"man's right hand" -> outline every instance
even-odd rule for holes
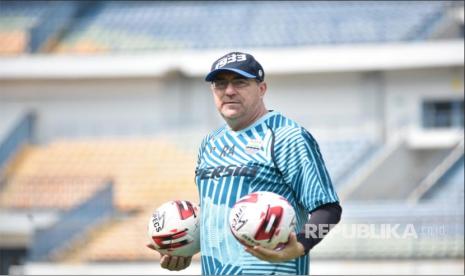
[[[160,263],[161,267],[167,269],[171,271],[179,271],[184,269],[188,267],[191,263],[192,257],[171,256],[160,253],[161,255]],[[151,244],[147,244],[146,246],[151,249],[156,251],[155,247]]]

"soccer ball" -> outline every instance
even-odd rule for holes
[[[192,256],[200,251],[200,222],[199,218],[200,212],[200,208],[185,200],[174,200],[165,203],[155,210],[148,223],[148,235],[156,250],[163,254],[175,256]]]
[[[242,244],[248,246],[252,246],[259,245],[266,248],[278,250],[284,247],[288,241],[289,236],[295,227],[295,212],[293,208],[285,198],[272,192],[254,192],[243,197],[238,200],[233,207],[230,213],[229,222],[230,229],[235,238]]]

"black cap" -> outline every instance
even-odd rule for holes
[[[205,78],[206,81],[213,81],[218,73],[224,71],[234,72],[247,78],[253,78],[263,82],[264,78],[264,71],[262,67],[255,59],[252,55],[246,53],[238,52],[232,52],[223,56],[214,62],[211,68],[210,72]]]

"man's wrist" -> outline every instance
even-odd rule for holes
[[[297,239],[298,243],[302,246],[303,250],[303,254],[301,255],[305,255],[308,254],[308,253],[313,246],[314,244],[313,240],[311,237],[307,238],[305,237],[305,233],[298,233],[297,235]]]
[[[305,255],[306,255],[306,251],[304,246],[301,242],[297,241],[298,252],[299,256],[298,257]]]

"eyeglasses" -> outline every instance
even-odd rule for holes
[[[249,79],[239,78],[238,79],[226,80],[221,79],[212,81],[213,88],[219,90],[225,90],[228,86],[230,82],[234,88],[239,89],[244,88],[250,85]]]

